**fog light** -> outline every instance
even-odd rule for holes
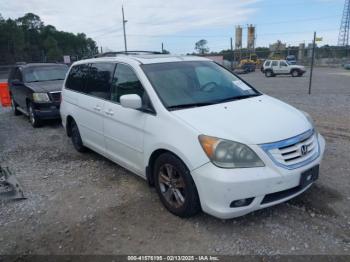
[[[232,201],[230,205],[231,208],[241,207],[250,205],[254,199],[255,198],[245,198],[247,199],[243,199]]]

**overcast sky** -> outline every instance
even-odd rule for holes
[[[203,38],[207,40],[210,50],[217,51],[230,48],[230,37],[234,37],[234,29],[236,25],[256,24],[257,30],[257,46],[265,46],[279,39],[288,44],[295,45],[299,43],[311,41],[314,29],[324,40],[322,44],[336,44],[342,12],[344,0],[203,0],[178,0],[174,1],[166,0],[106,0],[102,1],[92,0],[0,0],[0,12],[4,18],[16,18],[30,12],[39,15],[44,23],[54,25],[57,29],[75,33],[83,32],[96,41],[99,46],[113,50],[123,50],[124,46],[122,31],[122,25],[121,6],[124,5],[127,22],[126,26],[128,46],[128,50],[160,50],[162,41],[167,50],[173,53],[185,53],[194,51],[194,43]],[[244,31],[244,41],[247,36]]]

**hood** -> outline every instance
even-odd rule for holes
[[[301,65],[290,65],[291,68],[304,69],[305,67]]]
[[[25,83],[25,85],[32,89],[35,92],[48,92],[61,91],[62,89],[63,84],[64,80],[55,80],[51,81],[33,82],[29,82]]]
[[[274,142],[286,139],[300,134],[312,128],[311,125],[302,112],[287,104],[266,95],[214,105],[173,111],[171,113],[175,115],[202,134],[216,137],[235,141],[247,144],[260,144]]]

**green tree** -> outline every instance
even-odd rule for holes
[[[199,41],[195,43],[195,49],[198,53],[203,55],[209,52],[209,48],[207,46],[207,42],[208,44],[207,40],[203,39],[199,40]]]

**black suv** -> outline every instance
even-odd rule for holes
[[[20,64],[13,67],[9,75],[8,83],[10,91],[12,106],[15,115],[22,113],[28,116],[31,124],[34,127],[39,127],[44,119],[56,119],[60,118],[59,109],[61,98],[61,91],[63,83],[68,67],[63,64],[39,63],[31,63],[29,64]]]

